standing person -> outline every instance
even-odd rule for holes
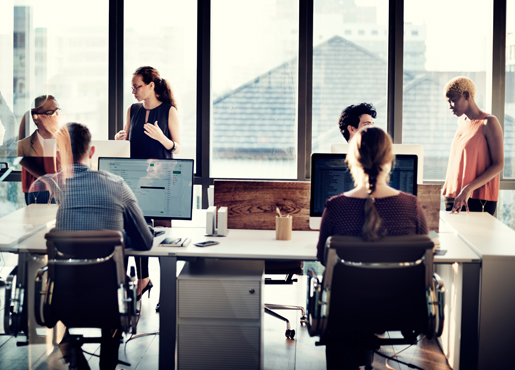
[[[372,104],[366,103],[365,102],[358,105],[351,105],[347,107],[343,110],[341,114],[338,122],[340,131],[346,140],[348,143],[358,130],[363,127],[371,125],[374,125],[374,120],[378,114]]]
[[[26,137],[18,142],[17,157],[23,157],[20,163],[22,166],[22,189],[25,194],[26,205],[34,203],[47,203],[50,198],[50,192],[47,190],[43,190],[40,186],[44,187],[43,183],[34,188],[32,186],[38,178],[46,174],[55,173],[58,169],[58,164],[55,155],[55,134],[59,127],[59,106],[57,100],[51,95],[45,95],[35,98],[35,107],[31,109],[31,116],[37,128],[30,136]]]
[[[428,230],[424,212],[416,196],[402,192],[393,188],[388,185],[388,177],[394,158],[391,139],[381,128],[368,126],[358,130],[354,137],[349,144],[349,152],[347,156],[347,162],[355,183],[354,189],[328,199],[322,217],[319,239],[317,246],[317,258],[325,265],[324,253],[327,238],[333,235],[339,235],[362,236],[364,240],[371,241],[378,240],[384,236],[422,234],[427,234]],[[350,346],[326,345],[326,351],[327,369],[357,369],[364,360],[364,354],[359,348]]]
[[[158,71],[154,68],[149,66],[144,66],[139,68],[134,72],[132,80],[132,92],[138,103],[133,104],[128,110],[124,130],[119,131],[115,136],[115,140],[129,140],[131,144],[131,158],[158,159],[173,158],[173,153],[179,153],[181,149],[179,119],[177,111],[177,105],[170,86],[168,82],[160,76]],[[153,287],[148,270],[148,257],[135,258],[138,275],[138,284],[137,289],[139,298]],[[166,220],[158,225],[171,227],[171,220]],[[159,303],[155,310],[159,311]]]
[[[476,86],[471,80],[465,77],[458,77],[449,81],[444,89],[444,94],[453,113],[458,117],[458,127],[451,146],[445,182],[442,193],[445,198],[446,211],[453,213],[458,213],[463,210],[475,212],[487,212],[494,216],[498,199],[500,182],[500,173],[503,169],[504,165],[503,133],[498,119],[493,115],[481,111],[475,101]]]

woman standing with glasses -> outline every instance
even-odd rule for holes
[[[173,153],[179,153],[181,148],[180,141],[180,134],[179,119],[177,111],[177,105],[168,81],[162,78],[155,68],[148,66],[139,67],[134,73],[132,80],[132,92],[138,103],[132,104],[127,113],[126,124],[123,131],[116,133],[115,140],[129,140],[131,144],[131,158],[152,159],[158,159],[173,158]],[[147,291],[151,290],[153,286],[149,278],[148,267],[148,257],[136,258],[136,263],[138,275],[138,300]],[[159,226],[171,227],[171,220],[159,221]],[[158,305],[155,310],[160,310]]]
[[[43,95],[35,98],[35,106],[31,109],[30,113],[37,128],[31,135],[18,142],[17,153],[17,157],[23,157],[20,163],[22,166],[22,187],[27,205],[34,203],[48,203],[50,199],[50,193],[43,184],[35,190],[32,186],[38,178],[46,174],[51,174],[57,172],[59,166],[57,162],[55,150],[55,141],[48,139],[55,139],[54,135],[57,131],[59,127],[59,108],[57,100],[51,95]],[[21,124],[25,128],[25,117]],[[25,129],[22,134],[25,135]]]

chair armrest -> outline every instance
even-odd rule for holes
[[[11,325],[10,320],[11,311],[12,291],[13,280],[17,274],[17,267],[15,267],[8,276],[6,280],[5,288],[4,319],[4,332],[7,334],[13,334]]]
[[[48,266],[44,266],[38,270],[35,277],[34,304],[34,310],[35,318],[37,323],[42,326],[46,326],[44,318],[41,314],[41,297],[46,296],[48,289],[47,285],[47,290],[43,290],[43,276],[48,270]]]
[[[321,314],[322,310],[321,306],[324,304],[321,300],[322,290],[322,286],[314,269],[310,268],[307,273],[308,277],[307,294],[307,301],[306,310],[308,333],[312,336],[320,335],[321,325]]]
[[[309,277],[318,279],[318,277],[314,269],[313,268],[309,268],[307,272],[307,276]]]
[[[436,273],[433,273],[433,278],[436,283],[436,289],[441,289],[442,292],[445,292],[445,288],[443,279]]]
[[[435,272],[433,275],[433,279],[435,287],[437,302],[434,303],[437,305],[438,314],[437,312],[438,317],[437,324],[435,329],[435,333],[436,337],[441,337],[444,328],[444,324],[445,316],[444,318],[445,296],[445,288],[443,279],[437,274]]]
[[[23,331],[24,329],[22,318],[25,289],[20,283],[13,287],[13,280],[18,274],[17,267],[15,267],[6,279],[5,292],[4,328],[5,333],[10,335],[17,336],[19,332]],[[11,296],[14,289],[14,298]]]

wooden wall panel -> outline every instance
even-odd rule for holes
[[[275,230],[275,207],[278,207],[283,215],[290,214],[293,218],[293,230],[310,230],[309,225],[310,193],[310,183],[294,181],[258,181],[236,180],[215,180],[214,203],[216,207],[228,206],[228,229],[258,229]],[[442,188],[438,185],[418,185],[418,198],[422,205],[425,212],[429,230],[434,230],[438,232],[440,204],[441,198],[440,193]]]
[[[286,181],[260,181],[214,180],[214,205],[218,207],[228,207],[228,229],[256,229],[275,230],[276,207],[278,207],[283,215],[290,214],[293,218],[293,230],[309,230],[310,188],[310,182]]]
[[[427,222],[428,228],[430,231],[433,230],[439,233],[439,217],[441,205],[441,185],[418,185],[417,197],[421,204],[424,210]]]

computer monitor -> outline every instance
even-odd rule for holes
[[[392,149],[394,155],[403,154],[414,154],[418,156],[417,181],[418,184],[423,184],[424,155],[424,146],[415,144],[393,144]],[[340,144],[331,144],[331,153],[348,153],[349,144],[344,143]]]
[[[144,216],[155,219],[192,220],[193,188],[193,159],[143,159],[121,158],[100,158],[98,163],[99,170],[105,171],[122,177],[133,191]]]
[[[311,159],[311,188],[310,211],[310,229],[319,229],[322,215],[325,206],[326,200],[335,195],[351,190],[355,187],[353,179],[345,161],[346,154],[313,153]],[[400,154],[395,156],[394,166],[390,175],[390,180],[389,185],[396,189],[415,195],[417,195],[417,167],[418,156],[410,154]]]
[[[92,140],[90,145],[95,146],[95,152],[91,160],[91,166],[93,170],[98,170],[98,158],[102,157],[111,158],[130,158],[130,142],[126,140]]]

